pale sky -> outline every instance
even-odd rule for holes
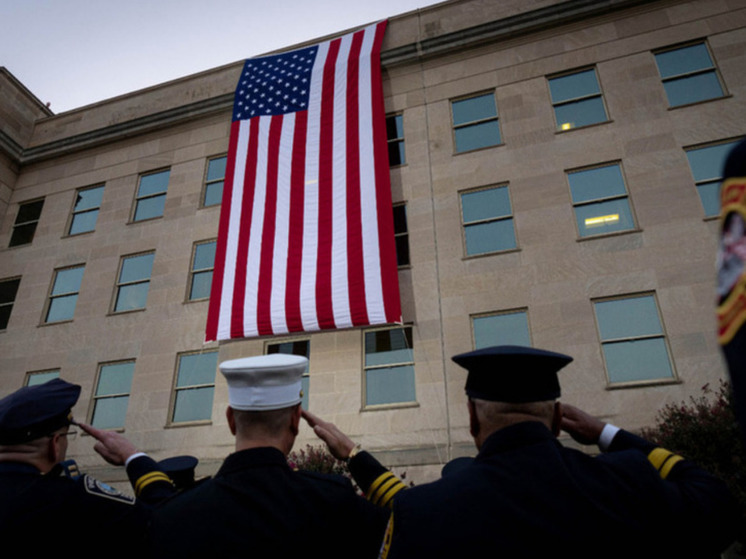
[[[0,0],[0,66],[4,66],[44,103],[50,103],[51,111],[58,113],[222,65],[434,4],[437,0]]]

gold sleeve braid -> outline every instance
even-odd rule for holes
[[[167,474],[159,471],[154,471],[139,477],[134,486],[136,496],[140,496],[145,488],[151,484],[164,481],[170,484],[172,483]]]
[[[662,479],[666,479],[675,465],[684,458],[663,448],[658,447],[651,451],[648,455],[648,460],[658,471]]]
[[[379,559],[386,559],[388,555],[390,548],[393,533],[394,517],[393,519],[393,512],[389,520],[384,537],[379,554]]]
[[[387,471],[379,476],[371,485],[368,491],[367,496],[368,500],[379,506],[391,508],[394,496],[400,491],[406,488],[405,484],[391,472]]]

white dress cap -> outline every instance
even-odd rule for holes
[[[301,378],[307,368],[308,358],[301,356],[279,353],[238,359],[222,362],[219,367],[228,384],[229,400],[230,407],[239,410],[255,411],[279,409],[293,406],[301,402],[302,396]]]

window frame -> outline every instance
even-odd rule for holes
[[[509,183],[505,182],[496,184],[465,189],[458,191],[459,201],[459,207],[461,223],[462,247],[464,258],[475,258],[508,253],[520,250],[517,233],[515,225],[515,215],[513,207],[512,196]],[[513,235],[515,242],[513,247],[496,250],[492,250],[470,254],[468,248],[466,228],[509,220],[511,221]],[[465,222],[463,197],[466,195],[492,190],[501,189],[506,188],[511,213],[467,222]]]
[[[126,359],[102,362],[98,364],[96,376],[93,386],[87,418],[89,424],[99,429],[118,431],[124,431],[129,403],[132,392],[132,383],[134,379],[136,360],[135,358]],[[129,390],[128,392],[98,395],[103,372],[105,368],[111,366],[123,365],[126,364],[131,364],[132,368],[131,372]],[[96,410],[98,402],[102,400],[111,400],[124,398],[127,397],[127,403],[121,425],[106,427],[99,427],[94,424]]]
[[[674,360],[656,292],[652,291],[645,291],[591,299],[594,317],[604,369],[608,389],[629,388],[666,384],[675,384],[680,382]],[[622,380],[616,381],[611,378],[608,361],[604,349],[604,345],[619,343],[649,340],[659,339],[663,341],[666,354],[671,373],[671,377],[659,377],[650,379],[630,380]],[[618,338],[604,339],[601,330],[601,322],[599,318],[596,305],[600,303],[647,298],[651,297],[654,304],[661,332],[657,334],[645,334],[629,336]]]
[[[171,168],[167,167],[138,174],[137,185],[133,207],[130,220],[130,223],[140,223],[163,218],[165,214],[165,206],[170,179]],[[142,186],[142,182],[145,177],[157,175],[164,173],[168,173],[168,179],[164,190],[153,193],[141,195],[140,190]],[[153,200],[162,196],[164,200],[164,209],[160,215],[138,219],[137,216],[139,206],[141,201],[148,201]]]
[[[32,244],[34,238],[38,227],[45,202],[45,197],[39,197],[22,202],[18,204],[18,208],[14,222],[11,231],[11,235],[9,241],[8,248],[12,248],[26,246]],[[34,219],[30,219],[25,221],[19,222],[19,218],[23,207],[41,203],[38,214]],[[16,231],[23,227],[27,227],[33,225],[33,229],[30,235],[30,239],[26,242],[14,242],[14,238],[16,238]]]
[[[206,160],[200,196],[200,209],[206,208],[219,207],[222,205],[222,194],[225,187],[225,178],[227,171],[227,154],[209,156]],[[210,162],[220,159],[226,159],[226,173],[223,174],[222,178],[216,179],[209,179]],[[212,186],[219,182],[222,182],[220,202],[212,204],[206,204],[206,200],[208,191]]]
[[[500,124],[500,119],[496,95],[496,90],[489,90],[465,95],[454,98],[449,101],[451,117],[451,125],[453,148],[453,154],[456,155],[478,151],[504,145],[503,135]],[[496,142],[467,149],[459,150],[457,139],[457,130],[459,130],[488,123],[493,121],[497,124],[498,137]],[[454,104],[474,99],[491,96],[494,106],[495,112],[494,116],[482,117],[471,121],[455,124]]]
[[[387,148],[389,156],[389,167],[394,168],[404,166],[407,164],[404,131],[403,112],[398,112],[394,113],[386,114]],[[399,152],[401,161],[398,163],[391,163],[391,155],[392,145],[396,145],[399,149],[397,151]],[[401,134],[394,137],[389,136],[389,121],[393,119],[395,122],[396,133],[401,127]]]
[[[100,212],[102,202],[97,206],[76,211],[78,193],[85,191],[101,189],[102,193],[102,201],[105,188],[105,183],[98,184],[82,187],[75,190],[75,195],[66,228],[66,236],[70,237],[88,234],[94,232],[98,216]],[[72,230],[76,216],[96,211],[96,219],[93,228],[88,230],[73,233]]]
[[[705,220],[712,220],[720,218],[720,212],[719,195],[718,198],[718,212],[715,214],[709,214],[704,202],[702,192],[705,187],[712,185],[716,183],[719,191],[725,178],[722,174],[724,164],[730,150],[737,145],[744,137],[738,137],[685,147],[683,148],[685,153],[697,194],[702,206]],[[731,145],[731,148],[727,150],[725,156],[718,166],[721,174],[716,177],[709,177],[705,179],[697,180],[692,162],[689,156],[689,152],[693,152],[724,145]]]
[[[281,351],[273,352],[269,351],[270,347],[281,346],[287,344],[294,344],[305,343],[306,349],[306,353],[300,353],[292,352],[291,355],[299,355],[308,358],[308,365],[302,376],[303,393],[302,402],[302,408],[308,410],[310,403],[310,361],[311,337],[294,337],[281,340],[269,340],[265,343],[264,350],[265,355],[272,353],[278,353],[287,354]]]
[[[210,288],[212,285],[212,279],[214,276],[214,269],[215,265],[214,258],[210,267],[195,269],[197,252],[199,246],[213,244],[217,247],[217,239],[209,239],[201,241],[195,241],[193,244],[190,262],[190,266],[185,301],[189,303],[209,300],[210,296],[209,291],[207,296],[203,297],[192,297],[195,277],[199,275],[210,273]]]
[[[213,418],[212,409],[215,403],[215,395],[217,383],[216,380],[219,363],[219,348],[215,347],[198,350],[186,351],[177,353],[168,414],[167,427],[176,427],[212,424]],[[183,391],[197,389],[204,389],[207,388],[212,388],[212,393],[210,405],[210,417],[201,419],[191,419],[180,421],[175,421],[179,393]],[[201,383],[179,386],[179,377],[182,359],[186,357],[206,354],[215,354],[215,366],[211,383]]]
[[[472,348],[479,349],[496,345],[522,345],[526,347],[533,347],[533,340],[529,317],[528,307],[520,307],[509,309],[473,314],[470,317],[470,323],[472,335]],[[513,341],[509,340],[495,340],[492,344],[477,346],[477,320],[508,316],[521,315],[525,318],[526,332],[528,336],[528,345],[522,344],[517,344]]]
[[[725,83],[720,72],[715,58],[706,39],[699,39],[690,41],[653,50],[652,52],[658,73],[668,105],[668,109],[673,109],[711,101],[724,98],[729,96]],[[709,74],[707,73],[713,73],[721,90],[721,95],[683,103],[673,104],[666,89],[666,83],[682,80],[699,75]],[[698,45],[703,45],[712,65],[708,68],[688,71],[664,78],[658,61],[658,55],[683,49],[693,47]]]
[[[82,287],[83,276],[85,272],[85,263],[83,263],[55,269],[53,275],[45,303],[42,318],[42,324],[45,325],[59,324],[73,321],[75,309],[77,305],[78,296]],[[60,273],[67,271],[80,269],[84,269],[80,279],[80,284],[77,291],[64,292],[56,294],[54,292],[55,286]],[[69,297],[75,295],[75,304],[73,307],[73,315],[69,318],[65,318],[58,320],[49,321],[49,314],[52,308],[54,300],[64,297]]]
[[[614,160],[576,168],[568,169],[564,171],[573,213],[576,230],[579,241],[602,238],[612,236],[627,234],[640,231],[628,187],[625,173],[621,160]],[[626,200],[630,218],[632,223],[630,228],[626,229],[583,235],[579,225],[577,208],[591,206],[595,204],[604,204],[610,202],[618,201],[619,200]],[[618,194],[596,198],[579,202],[575,202],[573,195],[573,190],[570,175],[577,173],[598,170],[605,168],[617,166],[621,177],[621,183],[624,188],[624,194]]]
[[[152,280],[153,266],[155,263],[155,250],[150,250],[121,256],[114,287],[114,291],[109,314],[121,314],[133,312],[141,312],[147,309],[147,300],[150,289],[149,287]],[[121,282],[121,276],[123,269],[125,260],[149,254],[153,254],[153,263],[147,280],[141,280],[126,282]],[[117,310],[117,304],[121,287],[134,285],[143,283],[148,283],[148,289],[145,298],[145,304],[141,307],[131,309]]]
[[[568,70],[547,76],[546,81],[550,102],[552,106],[556,133],[563,133],[611,122],[610,117],[597,67],[594,65]],[[564,127],[564,123],[560,123],[557,117],[557,108],[571,104],[589,100],[599,98],[604,111],[604,120],[576,126]],[[591,93],[555,102],[552,95],[551,81],[583,73],[593,71],[596,83],[598,87],[598,93]]]
[[[0,284],[18,281],[15,290],[12,302],[4,302],[0,301],[0,308],[9,307],[10,309],[8,312],[7,321],[4,327],[0,321],[0,332],[6,331],[12,314],[12,310],[15,304],[18,294],[20,287],[22,276],[11,276],[11,277],[0,279]],[[0,319],[2,319],[2,315],[0,313]]]
[[[417,391],[415,358],[414,353],[414,330],[412,324],[404,324],[400,325],[361,329],[362,339],[361,349],[362,353],[362,411],[397,408],[418,407],[419,403],[417,399]],[[383,370],[397,367],[411,367],[411,380],[414,399],[393,402],[375,403],[368,403],[368,372],[371,371]],[[408,361],[401,361],[376,365],[367,365],[366,338],[367,334],[370,334],[383,331],[392,331],[395,330],[404,330],[405,340],[411,340],[410,348],[412,360]],[[405,333],[408,331],[409,335]]]

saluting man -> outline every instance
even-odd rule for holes
[[[166,501],[154,512],[150,536],[154,555],[158,557],[171,556],[183,559],[194,557],[305,557],[309,556],[366,558],[377,557],[390,509],[374,505],[358,495],[347,477],[293,470],[286,462],[299,431],[302,398],[301,379],[307,365],[306,357],[281,354],[271,354],[228,361],[219,364],[228,386],[229,404],[226,413],[229,428],[235,439],[235,451],[228,456],[215,476]]]
[[[109,462],[116,465],[125,465],[138,499],[128,496],[85,474],[80,474],[72,461],[66,461],[68,432],[73,423],[72,410],[80,395],[81,387],[56,378],[44,384],[22,388],[0,400],[0,539],[7,550],[13,541],[18,543],[24,553],[55,554],[66,548],[79,557],[99,556],[114,549],[123,553],[143,550],[145,529],[151,505],[172,494],[175,490],[169,479],[147,455],[138,452],[130,442],[118,433],[101,431],[87,425],[75,423],[97,440],[94,448]]]
[[[558,403],[560,392],[557,372],[573,360],[569,356],[537,349],[499,345],[455,356],[452,360],[468,370],[466,389],[470,428],[478,453],[474,461],[437,481],[400,492],[393,501],[393,510],[381,555],[388,558],[489,556],[511,558],[572,557],[713,557],[733,541],[738,517],[736,504],[723,483],[691,463],[632,434],[602,422],[576,408]],[[576,450],[563,447],[556,438],[562,428],[584,444],[598,444],[604,453],[595,458]]]

